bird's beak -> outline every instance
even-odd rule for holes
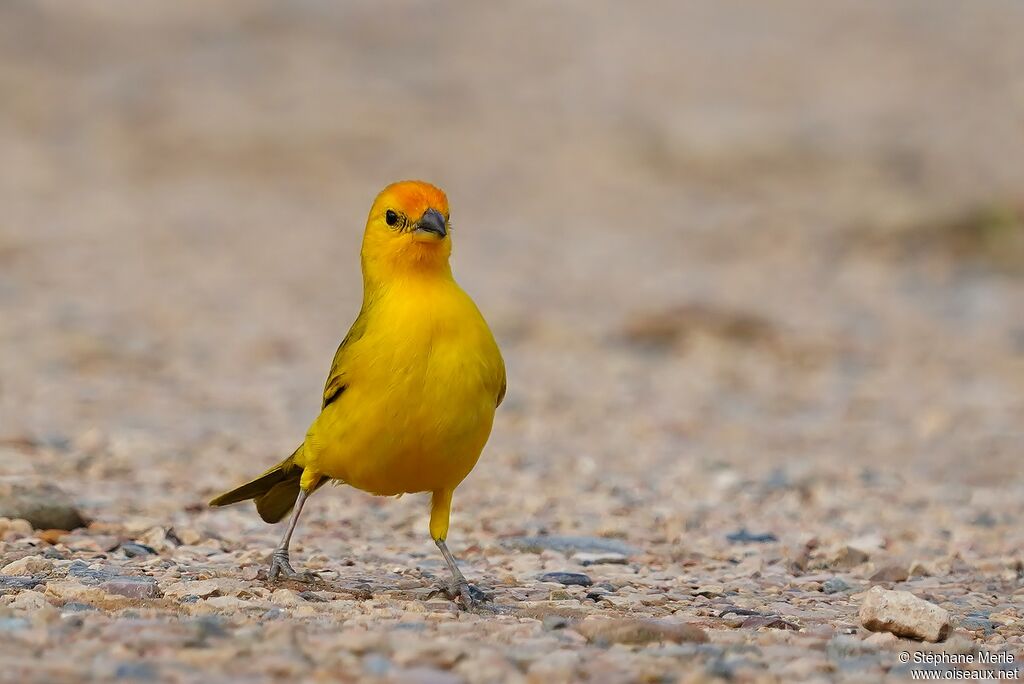
[[[429,208],[423,215],[413,226],[414,232],[419,234],[428,233],[432,233],[442,240],[447,234],[446,225],[446,221],[443,215],[435,209]]]

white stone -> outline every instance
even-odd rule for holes
[[[53,569],[53,563],[51,560],[37,556],[27,556],[10,563],[0,569],[0,575],[19,576],[34,575],[40,573],[47,572]]]
[[[859,613],[862,625],[869,630],[879,632],[889,632],[898,636],[935,642],[942,641],[948,636],[951,626],[949,613],[945,609],[915,596],[909,592],[887,590],[877,586],[865,594]]]

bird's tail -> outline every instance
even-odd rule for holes
[[[302,448],[301,444],[292,455],[254,479],[231,490],[221,494],[210,501],[209,505],[214,507],[225,506],[250,499],[254,500],[258,513],[265,522],[274,523],[284,518],[292,508],[299,493],[303,467],[296,463],[296,457]]]

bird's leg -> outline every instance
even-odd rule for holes
[[[275,581],[279,578],[301,581],[309,581],[315,577],[312,573],[301,573],[294,570],[290,564],[289,553],[289,544],[309,491],[304,488],[300,488],[288,526],[280,543],[273,553],[268,575],[269,581]]]
[[[487,599],[486,594],[469,583],[459,569],[453,556],[449,550],[445,541],[449,525],[452,491],[439,490],[433,493],[430,526],[431,535],[445,560],[452,575],[452,581],[448,590],[449,597],[454,600],[460,596],[466,609],[474,608],[482,601]]]
[[[449,594],[452,598],[461,597],[464,605],[469,610],[488,598],[485,592],[470,584],[457,566],[455,559],[447,547],[445,540],[439,539],[434,541],[441,552],[452,574],[452,580],[449,590]]]

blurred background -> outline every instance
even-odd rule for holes
[[[137,1],[104,3],[4,2],[0,9],[0,462],[5,475],[52,478],[95,520],[203,525],[227,538],[242,528],[271,546],[276,536],[246,506],[210,515],[202,502],[291,452],[315,414],[330,358],[360,306],[359,241],[374,193],[396,179],[422,178],[447,189],[453,214],[456,275],[491,321],[507,358],[510,388],[484,459],[456,497],[455,545],[496,535],[575,531],[684,545],[752,522],[786,539],[976,520],[1020,530],[1024,386],[1024,4],[1006,1],[597,3],[331,2],[162,3]],[[382,501],[347,490],[327,490],[309,513],[309,527],[369,550],[387,540],[429,548],[423,500]]]

